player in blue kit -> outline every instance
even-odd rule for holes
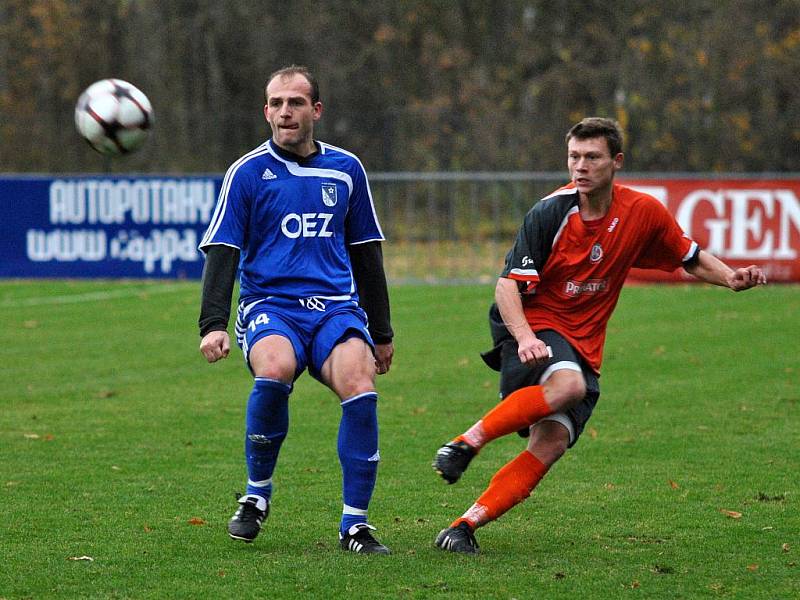
[[[342,549],[359,553],[390,554],[389,549],[374,538],[366,513],[376,481],[379,453],[375,374],[388,372],[394,354],[389,304],[381,247],[384,238],[375,211],[365,171],[356,155],[313,139],[313,127],[323,112],[316,80],[305,67],[291,66],[272,73],[266,85],[264,113],[273,137],[233,163],[225,174],[217,205],[199,249],[205,252],[200,319],[201,353],[210,363],[229,356],[228,326],[232,293],[238,268],[240,279],[240,298],[235,328],[237,341],[255,381],[246,409],[245,453],[248,473],[247,492],[238,499],[239,507],[227,526],[230,537],[252,543],[269,513],[273,488],[272,478],[280,448],[288,432],[288,399],[296,379],[306,370],[340,397],[342,413],[337,442],[343,481],[343,508],[339,536]]]

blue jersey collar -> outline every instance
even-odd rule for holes
[[[315,146],[316,151],[305,157],[302,157],[294,153],[281,148],[275,143],[273,139],[268,140],[271,151],[281,158],[288,161],[300,164],[308,163],[321,153],[321,146],[318,141],[314,140],[313,142]]]

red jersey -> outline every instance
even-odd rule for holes
[[[558,190],[535,205],[527,214],[501,275],[527,284],[522,296],[525,315],[533,330],[553,329],[569,341],[597,373],[600,369],[607,325],[631,267],[658,269],[671,272],[696,256],[700,247],[686,236],[673,217],[659,201],[647,194],[615,184],[610,207],[604,218],[584,222],[579,213],[578,193],[571,185]]]

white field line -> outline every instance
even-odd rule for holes
[[[55,296],[45,296],[15,299],[7,300],[0,302],[0,308],[16,308],[46,305],[58,305],[93,302],[146,295],[170,293],[188,290],[190,286],[186,284],[166,284],[142,287],[117,289]]]

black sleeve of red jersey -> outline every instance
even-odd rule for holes
[[[206,249],[206,258],[202,278],[202,290],[200,315],[198,321],[201,338],[212,331],[226,331],[229,322],[232,296],[239,262],[240,251],[236,248],[223,245],[212,245]]]
[[[699,254],[701,250],[700,246],[696,245],[694,253],[687,259],[683,261],[683,266],[685,269],[695,267],[699,262]]]
[[[538,202],[528,211],[518,232],[514,245],[507,255],[505,266],[500,276],[516,280],[522,293],[533,291],[538,282],[541,273],[550,256],[555,239],[570,211],[578,202],[578,193],[570,193],[546,198]]]
[[[393,332],[390,322],[390,309],[389,298],[383,262],[381,242],[375,241],[349,246],[349,253],[359,297],[359,304],[367,314],[369,332],[376,344],[386,344],[391,342],[393,338]]]

